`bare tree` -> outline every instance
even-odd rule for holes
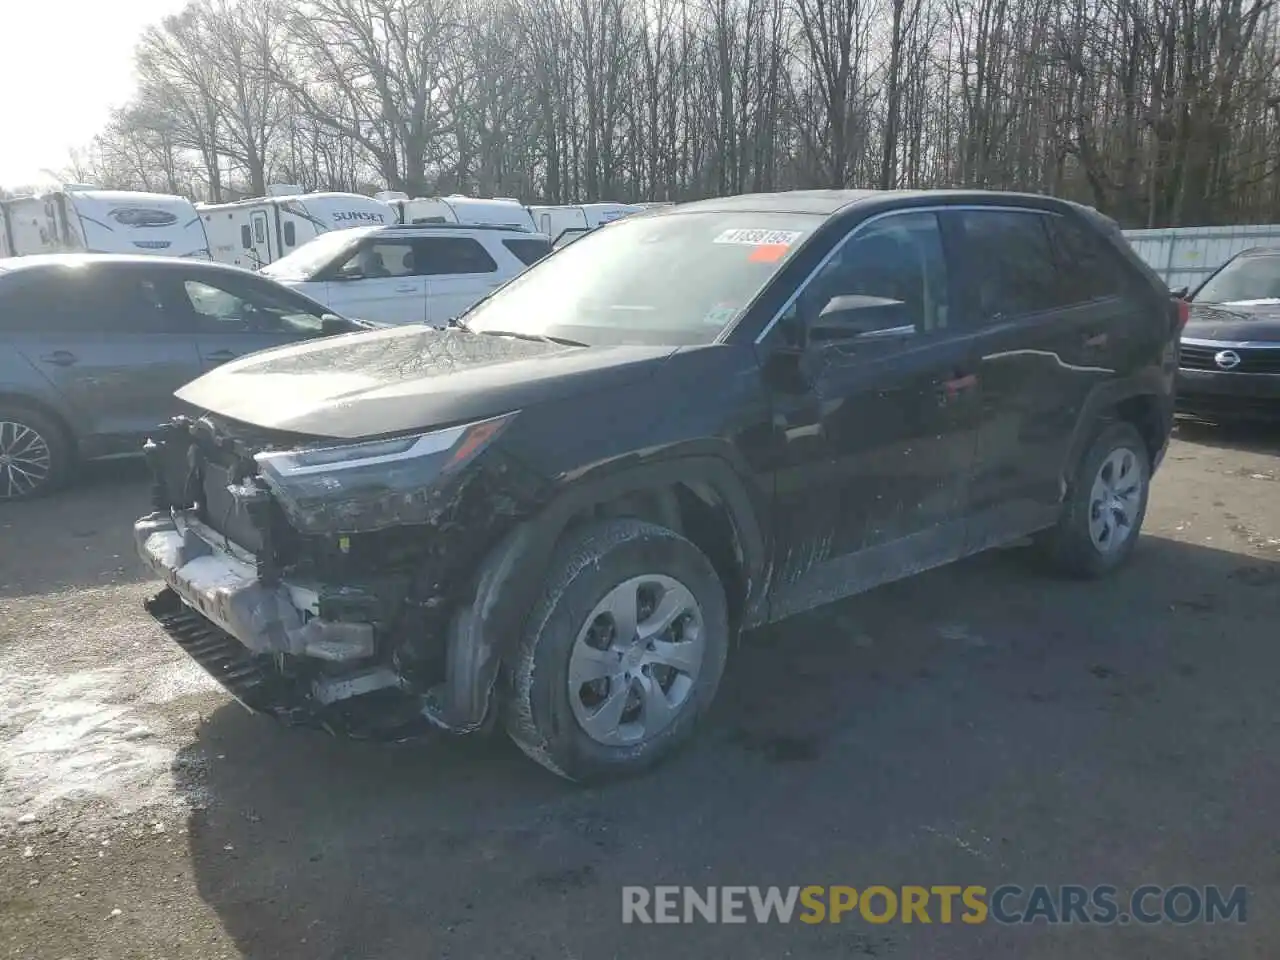
[[[1084,201],[1133,226],[1280,219],[1280,34],[1272,0],[457,0],[197,0],[146,32],[136,52],[140,85],[133,101],[115,113],[76,170],[102,182],[220,198],[230,193],[261,192],[277,176],[311,189],[457,191],[563,202],[602,199],[686,199],[723,193],[806,187],[976,186],[1041,190]]]

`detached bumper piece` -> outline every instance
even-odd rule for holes
[[[422,697],[405,689],[397,672],[376,660],[373,624],[323,620],[314,613],[318,594],[305,587],[283,583],[269,587],[259,582],[252,561],[217,547],[196,522],[154,513],[135,524],[135,536],[140,556],[169,586],[144,606],[170,637],[243,705],[293,725],[317,727],[335,734],[382,739],[404,739],[432,729],[422,712]]]

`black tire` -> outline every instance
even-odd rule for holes
[[[1102,425],[1080,460],[1069,488],[1063,512],[1056,527],[1037,539],[1044,557],[1055,571],[1075,578],[1094,579],[1110,574],[1126,562],[1137,544],[1148,503],[1151,475],[1150,456],[1146,443],[1136,428],[1128,422],[1110,422]],[[1090,531],[1093,485],[1099,471],[1112,453],[1125,448],[1134,454],[1141,484],[1137,508],[1129,535],[1113,549],[1105,550],[1096,545]]]
[[[553,558],[542,595],[531,610],[518,648],[510,664],[503,714],[506,731],[525,754],[554,773],[569,780],[589,782],[634,775],[666,759],[688,740],[716,693],[729,647],[729,625],[723,587],[711,563],[696,546],[671,530],[635,519],[622,518],[593,522],[570,534]],[[593,610],[612,589],[632,578],[651,575],[671,576],[690,592],[701,611],[703,646],[701,666],[669,725],[648,739],[625,745],[608,745],[589,736],[575,716],[569,674],[570,657],[580,632]]]
[[[0,502],[34,499],[54,491],[64,484],[70,471],[73,455],[73,449],[61,424],[51,417],[38,410],[23,406],[6,404],[0,407],[0,428],[6,432],[0,439],[0,457],[4,453],[3,444],[12,443],[15,429],[30,431],[39,437],[47,452],[48,466],[43,478],[27,489],[26,478],[10,473],[8,467],[0,462]]]

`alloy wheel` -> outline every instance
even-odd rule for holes
[[[8,420],[0,420],[0,501],[17,499],[33,494],[48,478],[52,468],[52,456],[48,442],[37,430],[24,423]]]

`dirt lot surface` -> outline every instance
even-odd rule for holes
[[[603,789],[574,788],[543,773],[503,740],[368,745],[280,727],[232,703],[153,626],[140,605],[155,589],[132,556],[128,528],[146,501],[136,465],[100,467],[78,489],[46,501],[0,508],[0,956],[19,958],[516,958],[711,957],[1094,958],[1277,958],[1280,947],[1280,431],[1239,433],[1184,425],[1157,479],[1145,536],[1131,567],[1105,584],[1064,583],[1032,573],[1017,550],[978,558],[748,636],[735,652],[708,729],[688,753],[646,779]],[[1249,886],[1245,924],[1078,927],[890,924],[623,926],[620,887],[633,884],[1113,884],[1124,890],[1142,883]]]

